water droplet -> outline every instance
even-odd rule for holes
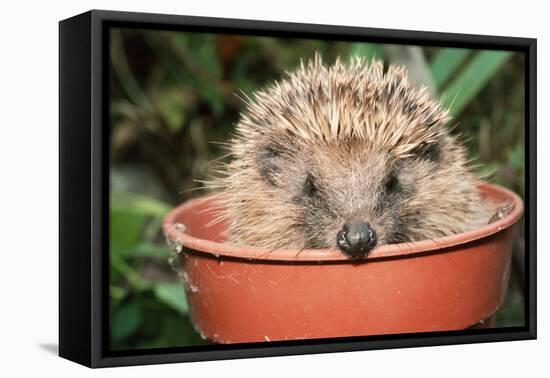
[[[168,261],[171,268],[174,272],[179,273],[181,269],[180,270],[179,259],[176,257],[172,256],[168,258]]]
[[[192,283],[187,273],[186,272],[182,272],[180,275],[180,277],[183,283],[186,287],[189,290],[193,293],[195,293],[199,292],[199,290],[198,286]]]
[[[189,283],[189,288],[191,291],[191,292],[195,293],[199,292],[199,288],[195,285],[193,285],[190,281]]]
[[[180,223],[175,223],[172,227],[178,231],[183,232],[185,232],[187,228],[184,224]]]

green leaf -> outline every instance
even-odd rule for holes
[[[126,249],[121,250],[117,252],[121,257],[126,258],[138,258],[151,257],[163,259],[170,257],[170,252],[169,247],[165,244],[157,244],[150,241],[142,240],[137,243]]]
[[[134,302],[130,302],[122,305],[114,311],[111,323],[111,335],[116,340],[120,340],[128,337],[136,332],[141,322],[141,314],[139,306]]]
[[[162,302],[171,307],[175,310],[182,314],[187,314],[188,310],[188,306],[185,294],[182,283],[160,283],[155,285],[154,289],[154,293],[157,298]]]
[[[109,289],[110,297],[113,299],[117,301],[122,301],[120,300],[124,299],[127,294],[127,290],[124,288],[113,285],[110,285]]]
[[[434,82],[439,90],[442,86],[459,67],[472,51],[468,49],[448,48],[440,48],[435,54],[431,62],[430,66]]]
[[[128,192],[118,191],[111,193],[111,207],[114,209],[123,209],[130,210],[134,212],[152,216],[163,217],[170,209],[170,205],[154,199],[138,194]]]
[[[145,224],[146,218],[142,213],[136,212],[126,209],[120,209],[112,208],[110,215],[110,246],[112,255],[122,254],[138,244]]]
[[[450,106],[450,110],[453,115],[458,115],[483,88],[488,83],[491,78],[506,61],[511,56],[511,52],[499,51],[481,51],[475,55],[471,62],[467,65],[457,78],[450,83],[444,91],[442,97],[444,105],[448,107]]]
[[[162,245],[157,244],[147,241],[143,241],[134,247],[131,252],[131,256],[136,257],[155,257],[164,259],[170,257],[170,251],[166,243]]]
[[[131,266],[119,255],[111,254],[110,259],[110,265],[112,270],[123,276],[124,278],[134,290],[141,291],[149,290],[152,286],[151,282],[144,280],[136,270]]]
[[[128,248],[124,249],[120,249],[116,251],[116,254],[126,259],[129,258],[136,258],[153,257],[161,259],[167,259],[170,255],[170,250],[167,245],[157,244],[147,240],[143,240],[135,244]]]
[[[383,56],[383,50],[382,46],[378,44],[368,43],[353,43],[350,49],[349,55],[352,57],[357,56],[366,58],[368,62],[373,58],[381,59]]]

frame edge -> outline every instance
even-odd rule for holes
[[[90,284],[93,273],[90,264],[90,239],[91,235],[90,220],[90,141],[89,137],[91,113],[90,103],[91,69],[90,29],[91,13],[89,12],[59,22],[59,356],[86,366],[91,366],[91,289]]]

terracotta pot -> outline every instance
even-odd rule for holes
[[[523,214],[522,200],[508,189],[483,183],[479,188],[485,199],[498,206],[513,205],[511,212],[503,218],[474,231],[433,240],[376,247],[364,262],[351,261],[336,250],[279,250],[275,252],[224,243],[225,224],[208,225],[216,216],[212,196],[189,201],[173,210],[165,219],[164,230],[178,256],[190,310],[190,315],[195,327],[205,338],[218,343],[231,343],[420,332],[465,329],[491,317],[503,302],[507,291],[511,258],[513,226]]]

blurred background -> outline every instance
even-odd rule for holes
[[[206,344],[190,325],[183,287],[168,262],[170,251],[161,230],[162,217],[176,204],[205,193],[196,181],[209,177],[209,162],[222,156],[225,152],[214,142],[227,141],[244,106],[234,94],[241,90],[248,94],[280,78],[286,70],[291,71],[303,60],[311,59],[316,51],[321,53],[325,62],[332,63],[338,55],[345,59],[350,56],[379,57],[385,61],[407,66],[411,77],[419,85],[425,85],[450,108],[453,118],[450,125],[458,133],[465,135],[470,155],[478,164],[477,170],[490,181],[507,187],[524,197],[524,55],[511,52],[344,42],[130,29],[110,29],[110,125],[111,129],[110,162],[111,207],[110,232],[110,315],[111,349],[118,350]],[[497,315],[497,327],[520,326],[524,324],[524,230],[521,222],[514,246],[513,266],[507,300]]]

